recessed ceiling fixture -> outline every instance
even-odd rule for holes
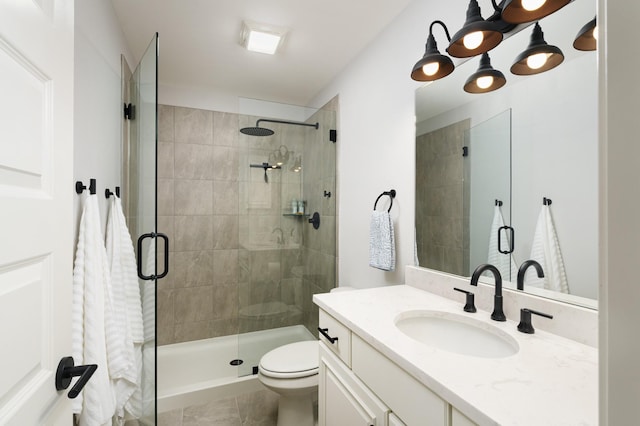
[[[250,51],[274,55],[278,49],[281,46],[287,31],[286,29],[265,24],[262,24],[250,21],[243,21],[241,33],[241,43],[246,49]]]

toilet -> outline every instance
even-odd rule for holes
[[[313,402],[317,399],[318,385],[319,355],[318,340],[293,343],[278,347],[265,354],[260,360],[258,368],[258,377],[263,385],[280,395],[278,409],[277,426],[314,426]]]

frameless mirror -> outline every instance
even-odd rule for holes
[[[549,207],[557,235],[569,289],[568,294],[532,287],[535,276],[532,267],[525,279],[524,291],[595,308],[598,291],[598,159],[597,136],[597,52],[582,52],[573,48],[573,41],[580,28],[595,16],[595,2],[574,2],[540,21],[546,42],[561,49],[566,59],[556,68],[533,76],[515,76],[509,70],[516,56],[528,46],[533,26],[528,26],[505,40],[489,53],[493,67],[502,71],[507,79],[507,85],[496,91],[484,94],[469,94],[463,91],[465,80],[478,68],[479,56],[458,65],[453,74],[418,89],[416,95],[416,232],[420,266],[468,277],[478,264],[489,262],[490,231],[496,211],[495,201],[499,200],[504,223],[514,229],[512,260],[516,268],[531,257],[533,241],[544,198],[553,200]],[[512,265],[504,277],[514,282],[517,271]],[[430,255],[420,251],[427,245],[437,246]],[[496,150],[499,140],[503,140],[503,148]],[[421,146],[425,140],[431,140],[432,145]],[[433,156],[425,163],[425,152]]]

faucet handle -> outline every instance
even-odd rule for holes
[[[466,303],[463,309],[466,312],[474,313],[476,312],[476,308],[474,302],[474,293],[458,288],[454,288],[454,290],[461,292],[465,294],[466,294]]]
[[[532,325],[531,318],[531,314],[534,314],[551,319],[553,318],[553,316],[545,313],[526,308],[522,308],[520,311],[520,322],[517,327],[519,331],[524,333],[531,334],[536,333]]]

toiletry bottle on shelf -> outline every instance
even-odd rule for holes
[[[291,214],[297,214],[298,212],[298,200],[294,199],[291,202]]]
[[[306,202],[303,200],[298,200],[297,206],[297,210],[298,214],[304,214],[305,212],[305,206]]]

